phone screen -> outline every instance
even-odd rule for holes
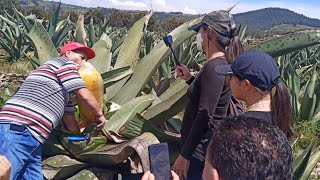
[[[168,144],[166,143],[162,143],[158,144],[154,144],[149,146],[149,155],[150,163],[151,173],[153,173],[155,177],[155,180],[170,180],[171,178],[171,170],[170,166],[169,153]]]

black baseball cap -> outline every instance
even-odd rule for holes
[[[219,33],[220,34],[227,37],[231,37],[233,34],[233,30],[236,29],[236,24],[232,15],[228,12],[223,10],[218,10],[220,11],[214,11],[204,16],[202,20],[198,23],[188,28],[188,30],[193,30],[197,32],[199,31],[201,26],[205,24],[205,25],[209,26]]]
[[[216,72],[221,75],[238,75],[248,80],[255,86],[262,90],[266,90],[270,91],[274,85],[278,84],[280,81],[279,76],[280,78],[280,73],[279,69],[274,60],[271,56],[261,51],[254,50],[256,51],[247,51],[239,55],[234,61],[231,65],[219,65],[214,68]]]

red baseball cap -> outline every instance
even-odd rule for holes
[[[95,57],[95,52],[89,47],[83,45],[83,44],[76,42],[71,42],[66,44],[61,48],[60,53],[60,55],[64,55],[67,51],[83,51],[87,56],[87,60],[91,59]]]

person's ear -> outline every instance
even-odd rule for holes
[[[241,87],[246,90],[249,90],[252,85],[249,80],[245,79],[241,81],[240,80]]]
[[[69,49],[67,52],[66,50],[65,56],[69,58],[71,54],[71,51]]]

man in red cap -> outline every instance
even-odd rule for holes
[[[43,179],[41,165],[41,145],[48,137],[53,129],[64,119],[64,121],[70,131],[80,131],[77,123],[74,118],[74,107],[71,102],[70,93],[75,93],[87,105],[88,109],[96,114],[97,129],[102,129],[106,120],[96,100],[87,88],[84,82],[79,75],[78,70],[83,62],[95,57],[95,52],[90,48],[76,42],[72,42],[63,46],[60,52],[60,57],[51,59],[39,67],[29,75],[14,96],[7,101],[0,113],[0,154],[5,155],[9,160],[12,166],[11,175],[11,179]]]

